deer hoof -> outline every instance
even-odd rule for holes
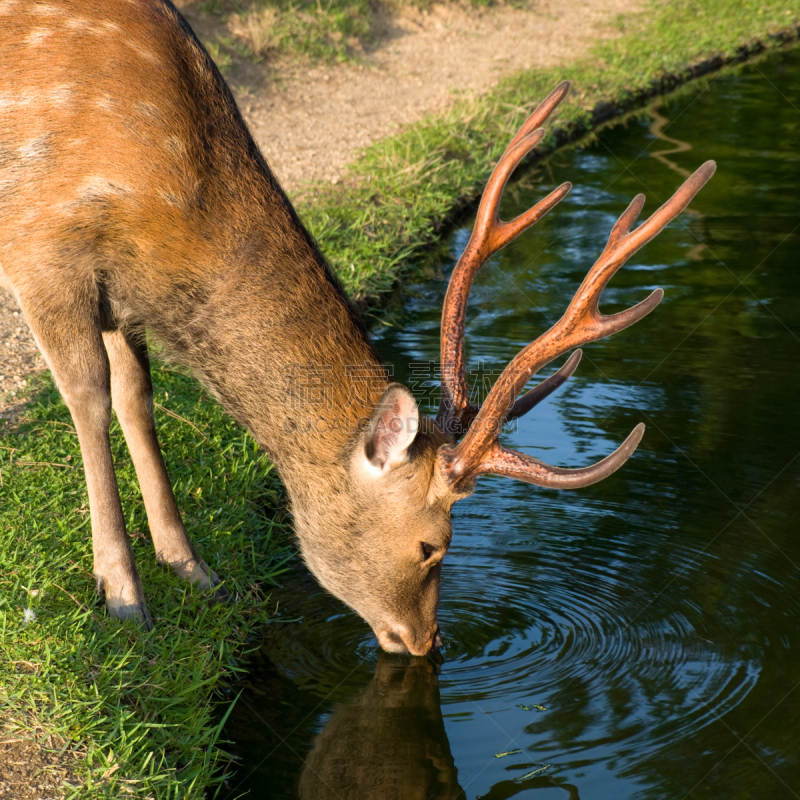
[[[152,630],[153,626],[152,619],[144,599],[140,581],[137,576],[133,581],[123,582],[123,590],[119,592],[116,582],[112,587],[101,575],[96,575],[96,588],[99,595],[104,598],[109,615],[124,621],[131,620],[137,622],[147,631]]]
[[[123,621],[132,621],[139,624],[146,631],[152,630],[153,626],[152,618],[148,609],[144,601],[138,603],[128,604],[116,604],[107,600],[106,603],[109,614],[114,617]]]
[[[221,584],[216,587],[212,596],[211,601],[213,604],[222,603],[226,603],[232,600],[233,598],[228,588]]]
[[[194,568],[189,578],[190,582],[200,589],[209,590],[213,590],[212,603],[227,602],[231,597],[230,592],[222,583],[221,579],[208,566],[204,561],[199,561]]]

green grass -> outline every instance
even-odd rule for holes
[[[0,456],[0,719],[6,725],[36,728],[79,753],[76,771],[85,783],[74,795],[84,797],[201,798],[206,788],[220,780],[223,757],[216,744],[219,732],[217,703],[230,704],[234,698],[218,695],[241,661],[250,635],[269,621],[268,588],[291,553],[282,517],[283,495],[275,474],[252,440],[186,377],[162,366],[154,375],[159,387],[156,402],[192,424],[158,411],[161,436],[176,495],[188,529],[203,555],[226,580],[237,601],[213,606],[202,592],[195,592],[155,562],[141,499],[121,432],[114,424],[112,442],[127,524],[155,626],[151,634],[109,618],[93,593],[90,523],[78,445],[68,412],[47,378],[27,414],[28,421],[2,434]],[[25,608],[32,608],[37,618],[26,625]]]
[[[203,11],[219,16],[225,23],[231,35],[221,35],[210,47],[227,58],[237,55],[246,57],[257,62],[267,56],[277,53],[299,55],[330,61],[347,61],[364,53],[364,46],[374,38],[375,4],[372,0],[248,0],[242,3],[235,0],[207,0],[198,4]]]
[[[230,59],[238,55],[257,62],[268,56],[279,54],[301,56],[324,61],[348,61],[360,58],[367,47],[380,37],[383,21],[402,5],[425,9],[432,5],[433,0],[202,0],[196,4],[199,9],[222,20],[231,35],[222,34],[207,47],[223,56],[222,66],[227,67]],[[497,0],[463,0],[470,5],[484,7],[498,4]],[[513,4],[523,7],[529,4],[525,0],[515,0]]]
[[[83,784],[71,793],[77,797],[198,798],[220,781],[225,758],[218,746],[220,712],[234,700],[223,693],[248,650],[248,637],[270,620],[269,588],[289,554],[281,488],[272,469],[253,444],[189,378],[163,366],[154,372],[158,403],[180,418],[159,411],[160,436],[184,519],[201,552],[239,597],[235,603],[216,607],[155,564],[138,487],[118,428],[112,431],[121,494],[155,628],[149,635],[109,619],[93,594],[87,500],[77,441],[67,412],[48,379],[42,379],[23,425],[0,427],[0,718],[5,726],[36,726],[40,735],[78,755],[74,767]],[[477,195],[494,162],[525,115],[560,79],[571,78],[575,90],[555,122],[562,138],[589,130],[599,102],[627,108],[641,101],[643,94],[686,75],[687,66],[712,56],[733,57],[738,48],[770,33],[799,23],[800,8],[769,0],[756,5],[738,0],[662,1],[625,25],[621,38],[600,44],[590,56],[564,69],[536,70],[509,79],[487,96],[457,103],[451,110],[372,147],[340,186],[310,186],[299,198],[299,207],[351,294],[363,300],[382,297],[441,241],[441,232],[460,207]],[[26,625],[24,610],[31,607],[37,618]]]

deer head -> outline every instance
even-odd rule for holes
[[[602,480],[623,465],[641,441],[645,425],[639,424],[618,449],[597,464],[577,469],[558,468],[499,444],[497,436],[504,422],[522,416],[567,380],[577,368],[582,353],[575,348],[621,330],[640,320],[658,304],[664,293],[659,288],[634,307],[607,317],[597,307],[603,290],[619,267],[681,212],[716,170],[713,162],[705,162],[649,220],[632,229],[645,201],[639,194],[614,225],[605,248],[579,288],[562,319],[521,351],[505,369],[479,409],[468,402],[464,335],[466,304],[474,276],[488,258],[553,208],[569,192],[570,184],[564,184],[510,223],[498,220],[498,208],[507,180],[522,160],[543,138],[542,124],[567,93],[569,86],[566,82],[557,87],[525,122],[494,169],[483,195],[472,235],[451,276],[443,308],[441,335],[442,386],[440,407],[435,420],[421,415],[410,391],[397,383],[388,386],[350,449],[341,479],[349,501],[322,515],[332,527],[355,532],[350,546],[332,556],[329,545],[315,546],[326,538],[313,532],[320,515],[307,513],[314,503],[306,503],[296,523],[305,558],[318,579],[371,624],[384,650],[423,654],[441,642],[436,619],[441,564],[451,539],[450,509],[455,501],[472,493],[479,475],[492,473],[550,488],[581,488]],[[550,362],[573,349],[563,367],[519,398],[529,380]]]

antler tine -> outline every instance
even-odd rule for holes
[[[561,368],[517,400],[506,418],[512,420],[527,414],[531,409],[555,391],[568,380],[575,371],[582,357],[582,350],[576,350],[569,358]],[[469,403],[460,416],[460,426],[465,432],[480,411],[478,407]]]
[[[579,349],[574,352],[560,369],[538,385],[516,400],[506,419],[510,421],[525,415],[533,408],[556,390],[572,376],[580,362],[583,352]]]
[[[452,273],[444,301],[441,328],[442,395],[437,420],[439,426],[448,431],[453,420],[457,423],[453,433],[460,433],[462,427],[459,421],[468,404],[468,397],[464,343],[464,328],[467,302],[475,274],[491,255],[528,227],[536,222],[563,198],[571,188],[571,184],[567,183],[559,187],[530,209],[511,222],[489,221],[480,225],[477,221],[469,242]],[[483,234],[483,238],[477,238],[475,233]]]
[[[640,194],[633,200],[614,226],[602,254],[587,275],[562,318],[546,332],[522,350],[509,364],[497,380],[463,440],[455,448],[448,448],[445,459],[452,483],[462,481],[477,470],[485,472],[489,462],[506,471],[506,459],[497,457],[496,442],[500,427],[507,416],[518,410],[524,398],[514,403],[516,397],[531,377],[545,365],[565,352],[628,327],[649,313],[662,300],[663,292],[660,288],[638,304],[624,311],[608,316],[601,314],[598,307],[600,295],[611,278],[630,256],[642,247],[679,214],[714,173],[716,167],[713,161],[708,161],[686,180],[676,193],[635,230],[631,230],[645,200]],[[531,475],[539,475],[542,470],[556,470],[553,475],[560,475],[559,471],[537,461]],[[522,469],[519,459],[514,469]]]
[[[609,322],[625,315],[648,302],[649,298],[628,311],[609,316],[602,315],[597,308],[601,293],[612,277],[627,260],[653,238],[687,206],[692,199],[714,174],[716,167],[715,161],[707,161],[696,170],[679,188],[670,199],[663,204],[643,223],[634,231],[630,231],[644,204],[644,196],[640,194],[635,197],[613,227],[603,252],[584,280],[563,318],[577,323],[591,311],[597,323],[605,323],[608,330],[602,337],[616,331]],[[628,324],[637,321],[657,305],[657,300]]]
[[[643,436],[645,428],[644,424],[639,423],[620,446],[611,454],[596,464],[582,468],[568,469],[555,467],[519,452],[502,446],[495,442],[488,455],[482,460],[477,469],[469,473],[469,481],[481,474],[488,473],[501,475],[548,488],[569,489],[586,487],[607,477],[621,467],[635,451]]]
[[[570,88],[570,81],[563,81],[543,100],[522,126],[511,141],[506,152],[512,148],[522,139],[531,132],[540,127],[545,122],[556,107],[561,103],[568,93]]]
[[[633,198],[629,205],[613,226],[608,239],[605,250],[616,246],[629,232],[644,207],[645,201],[645,195],[640,193]]]
[[[440,427],[458,434],[463,430],[462,420],[469,408],[464,347],[464,325],[467,301],[475,274],[490,256],[542,217],[565,196],[571,187],[569,183],[563,184],[526,212],[509,222],[502,222],[498,216],[498,207],[507,181],[520,162],[543,138],[544,132],[540,127],[568,92],[569,84],[564,81],[537,108],[519,130],[496,166],[486,185],[477,213],[476,222],[468,243],[451,276],[443,307],[441,333],[442,394],[437,420]]]

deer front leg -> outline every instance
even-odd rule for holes
[[[169,565],[176,574],[204,589],[219,586],[220,580],[201,558],[188,537],[173,494],[156,435],[153,411],[153,395],[149,364],[143,330],[128,332],[117,330],[102,333],[111,368],[111,390],[113,407],[124,433],[141,489],[157,559],[160,563]],[[229,592],[220,585],[215,594],[217,599],[225,599]]]
[[[83,462],[89,498],[95,575],[98,591],[104,595],[109,614],[121,619],[137,619],[149,630],[153,625],[144,598],[142,584],[136,568],[124,522],[110,448],[109,429],[111,406],[109,363],[98,326],[93,319],[81,319],[80,314],[70,307],[50,308],[47,314],[32,313],[23,300],[23,309],[73,419],[78,436]]]

